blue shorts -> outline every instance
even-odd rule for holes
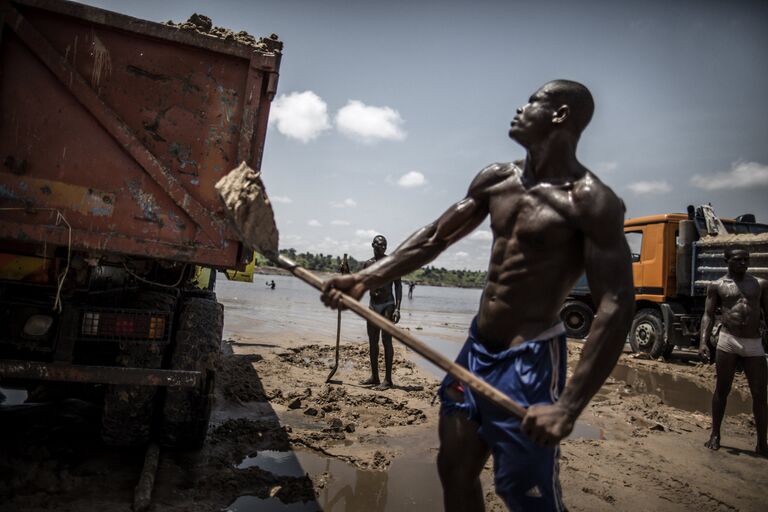
[[[519,419],[502,409],[472,392],[467,386],[457,382],[452,376],[446,375],[440,386],[441,414],[464,413],[471,420],[479,423],[478,433],[491,449],[493,455],[496,493],[503,499],[510,510],[564,510],[559,479],[559,446],[547,448],[536,445],[521,432]],[[536,404],[550,404],[556,402],[565,384],[567,360],[566,337],[561,323],[549,329],[536,339],[527,341],[500,352],[490,353],[477,338],[476,318],[470,328],[468,338],[455,361],[501,391],[524,407]],[[445,395],[448,388],[463,392],[464,402],[457,402]]]

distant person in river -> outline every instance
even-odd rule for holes
[[[721,440],[721,425],[737,364],[741,362],[747,379],[752,397],[757,438],[756,453],[768,458],[768,446],[766,439],[768,424],[768,368],[761,336],[761,309],[764,318],[768,319],[768,281],[751,275],[747,272],[749,265],[749,251],[740,247],[728,247],[724,253],[728,270],[726,275],[708,285],[704,314],[702,318],[699,353],[704,362],[712,362],[713,354],[716,367],[716,385],[712,402],[712,426],[710,438],[705,444],[708,449],[719,450]],[[721,313],[721,326],[716,347],[710,345],[716,311],[719,306]],[[712,348],[717,352],[712,354]]]
[[[409,281],[408,284],[408,300],[413,299],[413,292],[416,285],[416,282],[412,281]]]
[[[382,332],[380,328],[371,322],[367,322],[367,332],[369,340],[369,353],[371,369],[371,377],[360,384],[373,386],[379,390],[385,390],[393,387],[392,371],[394,352],[391,335],[386,332]],[[395,278],[384,282],[370,290],[370,297],[369,308],[395,323],[400,321],[400,308],[402,297],[402,284],[400,278]],[[366,261],[363,267],[367,268],[386,256],[387,240],[383,235],[377,235],[372,242],[374,257]],[[385,372],[384,381],[380,381],[378,369],[379,343],[380,334],[384,350]]]
[[[267,282],[266,281],[266,286],[273,290],[275,289],[276,285],[274,280],[272,280]]]

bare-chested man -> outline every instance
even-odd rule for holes
[[[756,453],[768,457],[768,445],[766,441],[766,430],[768,426],[768,367],[760,333],[761,313],[768,319],[768,281],[748,274],[749,254],[745,248],[728,247],[724,254],[728,267],[727,274],[708,286],[704,317],[701,324],[700,355],[705,362],[710,361],[711,355],[709,345],[717,306],[721,308],[721,327],[716,348],[716,386],[712,402],[712,426],[711,435],[705,446],[713,450],[719,450],[721,435],[720,430],[737,363],[741,361],[748,381],[753,401],[753,411],[757,434]]]
[[[380,328],[371,322],[367,322],[367,332],[369,340],[369,354],[371,370],[371,377],[360,384],[373,386],[379,390],[385,390],[393,387],[392,372],[394,352],[391,335],[386,332],[382,332]],[[399,276],[394,279],[382,283],[371,289],[369,307],[394,323],[398,323],[400,318],[400,308],[402,300],[402,284]],[[374,257],[366,261],[363,266],[365,268],[369,267],[386,256],[387,240],[383,235],[376,235],[372,242]],[[379,343],[380,333],[384,352],[385,371],[384,382],[380,381],[378,369]]]
[[[452,206],[434,222],[417,231],[387,257],[359,273],[326,281],[322,300],[332,308],[340,305],[339,289],[359,299],[366,290],[425,265],[453,243],[477,228],[489,214],[493,240],[487,279],[478,312],[457,361],[529,409],[522,422],[478,396],[448,375],[441,385],[440,445],[438,469],[443,487],[446,511],[484,510],[484,502],[479,475],[491,452],[494,457],[496,491],[512,510],[559,510],[563,508],[558,475],[559,441],[572,431],[575,421],[612,370],[622,350],[633,312],[633,288],[630,253],[623,232],[623,202],[576,158],[577,143],[593,112],[593,99],[587,88],[576,82],[558,80],[545,84],[517,111],[508,134],[528,151],[524,162],[490,164],[473,179],[466,197]],[[585,270],[597,305],[597,315],[569,385],[565,387],[566,351],[564,329],[558,318],[559,309],[572,286]]]

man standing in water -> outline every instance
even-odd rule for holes
[[[756,453],[768,457],[768,445],[766,441],[766,430],[768,426],[768,370],[760,330],[760,311],[768,320],[768,281],[748,275],[749,254],[746,249],[739,247],[725,248],[724,256],[728,266],[727,274],[708,286],[705,310],[701,325],[700,355],[705,362],[709,362],[711,357],[709,345],[717,307],[721,307],[721,318],[722,324],[716,346],[716,386],[712,402],[712,426],[711,435],[705,446],[713,450],[719,450],[721,435],[720,429],[737,364],[741,360],[748,381],[753,401],[753,411],[757,434]]]
[[[487,280],[476,317],[457,361],[529,409],[522,421],[491,404],[448,375],[441,384],[440,446],[438,468],[443,488],[446,511],[483,511],[484,503],[479,475],[491,452],[494,457],[496,491],[512,510],[561,510],[563,506],[558,475],[559,441],[571,432],[577,418],[611,372],[623,348],[634,309],[631,257],[623,232],[624,203],[576,158],[576,148],[582,131],[590,121],[594,109],[591,93],[582,84],[559,79],[544,85],[518,110],[508,134],[528,151],[524,162],[490,164],[473,179],[465,198],[450,207],[437,220],[415,232],[391,254],[358,273],[329,280],[324,284],[323,301],[331,307],[340,307],[341,290],[355,297],[427,264],[450,245],[473,231],[489,215],[493,238]],[[598,310],[580,360],[567,387],[565,334],[558,315],[564,299],[584,270]]]
[[[408,299],[413,299],[413,292],[416,285],[417,284],[413,281],[409,281],[408,284]]]
[[[371,369],[371,377],[360,384],[371,385],[380,390],[385,390],[393,387],[392,371],[394,352],[391,335],[386,332],[381,332],[380,328],[371,322],[367,322],[367,332],[369,340],[369,353]],[[369,307],[394,323],[398,323],[400,318],[400,307],[402,299],[402,286],[400,278],[396,278],[380,283],[376,287],[371,289]],[[380,234],[373,238],[372,246],[375,256],[365,262],[363,268],[368,268],[386,256],[387,242],[386,238]],[[384,349],[385,371],[384,382],[380,382],[378,369],[379,339],[380,333]],[[392,291],[394,286],[394,296]]]

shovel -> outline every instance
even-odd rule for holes
[[[254,171],[244,162],[220,180],[215,186],[237,233],[242,241],[277,265],[318,290],[322,291],[323,281],[315,275],[279,253],[279,238],[272,208],[259,172]],[[455,378],[486,399],[508,411],[518,418],[522,418],[526,412],[525,408],[470,372],[465,368],[451,361],[406,331],[397,327],[388,320],[348,295],[342,294],[342,305],[349,309],[394,337],[411,349]]]
[[[325,383],[339,383],[342,381],[332,381],[331,379],[335,374],[338,368],[339,362],[340,338],[341,316],[341,310],[338,311],[337,324],[336,346],[335,353],[335,364],[329,373],[326,379]]]

